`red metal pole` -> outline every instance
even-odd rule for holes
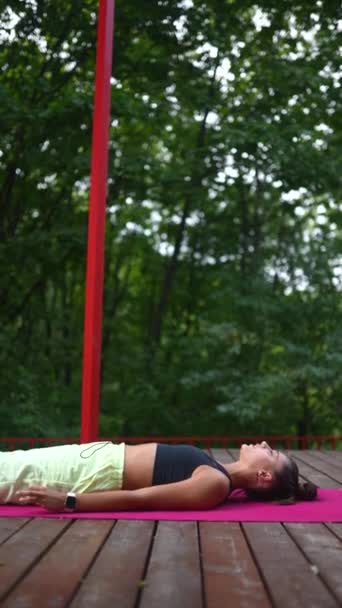
[[[112,60],[114,21],[114,0],[99,0],[99,7],[97,41],[95,87],[92,144],[91,177],[88,234],[88,243],[85,306],[83,359],[82,398],[81,423],[81,443],[97,440],[98,435],[100,380],[101,346],[103,291],[104,242],[108,159],[109,122],[110,118],[110,83],[112,68]]]

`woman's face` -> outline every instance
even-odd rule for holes
[[[285,464],[287,457],[283,453],[271,448],[265,440],[260,443],[252,444],[242,444],[240,450],[240,461],[252,470],[265,470],[271,472],[271,473],[280,468]]]

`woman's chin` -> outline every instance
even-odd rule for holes
[[[240,447],[239,454],[240,458],[241,456],[244,452],[244,450],[248,447],[247,444],[243,443],[245,444],[242,444]]]

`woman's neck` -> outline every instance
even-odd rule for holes
[[[247,472],[246,467],[239,462],[241,461],[237,461],[232,463],[226,464],[221,463],[223,467],[227,470],[232,482],[232,490],[239,489],[245,489],[249,487],[250,483],[250,476]]]

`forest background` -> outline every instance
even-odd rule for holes
[[[340,60],[337,35],[340,3],[334,0],[128,0],[116,2],[106,240],[101,412],[101,435],[201,434],[341,433],[342,396],[341,211],[339,200],[341,183]],[[0,399],[1,435],[67,436],[79,434],[85,273],[97,7],[96,0],[11,1],[0,4]]]

